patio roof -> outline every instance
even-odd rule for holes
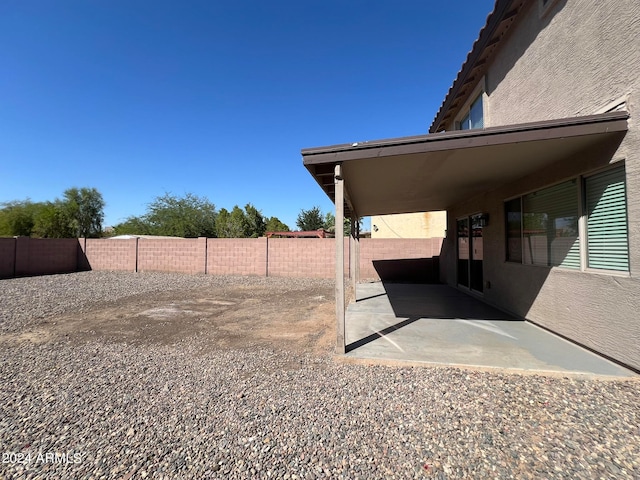
[[[457,131],[314,148],[302,149],[304,165],[335,204],[334,165],[341,165],[341,177],[344,181],[345,216],[363,216],[441,210],[445,210],[458,202],[531,174],[558,161],[609,143],[618,145],[627,131],[628,112],[611,112],[602,114],[488,128],[484,129]]]
[[[597,148],[617,149],[627,130],[628,112],[610,112],[602,114],[472,130],[450,132],[306,149],[302,150],[303,163],[324,191],[335,203],[336,262],[335,266],[336,290],[337,353],[346,353],[345,330],[345,308],[343,218],[426,211],[447,210],[457,203],[524,177],[560,161]],[[357,241],[349,243],[353,288],[359,280],[358,266],[359,262],[356,222],[352,222],[351,237]]]

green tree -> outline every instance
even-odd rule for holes
[[[189,193],[182,197],[178,197],[166,192],[164,195],[155,198],[147,207],[146,213],[141,216],[132,216],[114,227],[115,233],[119,235],[127,234],[172,236],[190,238],[194,238],[202,236],[215,237],[216,231],[216,215],[215,206],[208,199]]]
[[[102,228],[104,201],[101,194],[94,188],[83,188],[79,189],[74,187],[66,190],[63,194],[63,198],[45,202],[32,203],[30,200],[7,202],[0,211],[0,235],[7,236],[33,236],[46,238],[93,237],[100,236]]]
[[[251,203],[245,204],[245,218],[247,222],[248,227],[247,237],[257,238],[265,235],[266,228],[266,223],[265,219],[260,211],[255,208]]]
[[[0,236],[10,237],[15,236],[30,236],[32,232],[35,221],[34,217],[37,206],[28,200],[21,201],[15,201],[3,203],[0,212]]]
[[[219,210],[216,219],[216,226],[215,224],[216,232],[216,236],[219,238],[229,238],[229,234],[227,228],[229,221],[230,215],[229,211],[223,208]]]
[[[291,230],[287,225],[280,221],[277,217],[274,216],[267,219],[266,223],[265,232],[287,232]]]
[[[54,202],[47,202],[39,205],[34,216],[34,226],[32,232],[32,236],[44,238],[70,238],[75,236],[77,232],[74,228],[64,204],[59,199]]]
[[[335,215],[330,211],[324,215],[324,221],[323,228],[328,231],[333,231],[335,226]]]
[[[331,232],[335,232],[335,216],[332,212],[328,212],[325,216],[324,225],[324,229]],[[343,227],[344,231],[343,232],[344,236],[349,236],[351,231],[351,218],[345,217],[343,221]],[[362,230],[362,219],[359,219],[360,230]]]
[[[74,187],[66,190],[63,194],[63,200],[59,202],[58,206],[62,211],[67,223],[68,231],[73,233],[71,236],[79,237],[100,237],[102,230],[102,223],[104,219],[104,209],[105,203],[101,194],[96,188],[79,188]]]
[[[302,209],[299,214],[297,218],[296,223],[297,227],[302,231],[309,231],[316,230],[324,228],[324,224],[325,224],[322,213],[319,207],[315,206],[308,210]]]
[[[219,238],[245,238],[249,236],[250,232],[250,224],[243,210],[238,206],[236,204],[230,212],[223,208],[219,212],[217,220],[217,228],[216,230]]]
[[[123,222],[115,226],[114,227],[114,235],[152,235],[151,227],[144,217],[134,216],[129,217]]]
[[[150,225],[152,234],[192,238],[203,236],[211,237],[215,235],[215,225],[216,217],[215,206],[205,198],[188,193],[183,197],[177,197],[166,192],[149,204],[145,220]]]
[[[230,222],[229,224],[234,238],[245,238],[249,236],[250,230],[250,225],[245,213],[240,207],[236,205],[232,210],[230,216]]]

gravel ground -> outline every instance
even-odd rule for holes
[[[0,478],[161,478],[339,478],[350,479],[397,478],[640,478],[640,381],[609,381],[484,372],[446,368],[408,368],[341,364],[333,361],[330,352],[312,355],[302,351],[270,348],[208,349],[197,339],[172,345],[136,345],[100,341],[80,343],[62,339],[39,344],[11,341],[6,337],[0,344]],[[203,286],[222,289],[231,284],[272,284],[278,288],[304,289],[317,284],[314,280],[199,276],[90,273],[0,281],[1,331],[18,333],[38,324],[39,320],[71,309],[90,312],[97,304],[109,304],[127,296]]]
[[[91,271],[64,275],[56,275],[0,280],[0,297],[2,301],[0,312],[0,333],[16,333],[38,324],[43,319],[70,312],[78,312],[89,311],[97,306],[113,304],[122,299],[138,295],[203,288],[222,289],[239,286],[274,286],[280,290],[284,288],[293,291],[303,290],[318,285],[334,285],[327,279],[296,279],[238,276],[192,275],[164,273],[153,273],[133,274],[125,272],[95,272]]]

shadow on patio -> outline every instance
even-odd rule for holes
[[[431,364],[458,365],[594,375],[633,376],[633,372],[527,322],[509,315],[447,285],[435,284],[408,284],[376,282],[357,284],[356,301],[348,306],[345,320],[347,357],[373,360],[422,362]]]

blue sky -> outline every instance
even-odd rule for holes
[[[53,200],[69,187],[96,187],[106,200],[105,226],[145,212],[147,203],[166,192],[181,196],[188,192],[209,198],[219,209],[252,203],[267,216],[276,216],[293,228],[299,211],[317,205],[325,212],[334,207],[302,165],[300,150],[304,148],[425,133],[493,6],[493,0],[468,0],[455,2],[299,0],[295,1],[35,0],[2,0],[0,8],[0,202],[29,198],[34,201]]]

